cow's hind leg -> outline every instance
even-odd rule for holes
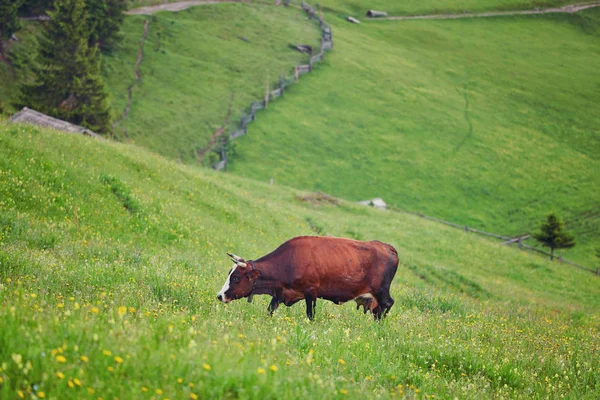
[[[373,312],[375,319],[379,320],[383,317],[385,317],[393,305],[395,301],[390,295],[388,289],[383,289],[385,290],[380,291],[376,297],[378,304],[376,308]]]

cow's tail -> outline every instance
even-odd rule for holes
[[[399,262],[399,258],[397,250],[391,245],[388,245],[391,252],[393,258],[395,259],[397,265]]]
[[[387,270],[386,276],[387,274],[389,277],[388,279],[391,281],[395,275],[398,267],[399,265],[399,258],[397,250],[391,245],[388,244],[389,250],[390,252],[386,270]]]

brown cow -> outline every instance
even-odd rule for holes
[[[357,308],[363,305],[364,312],[371,311],[377,320],[386,315],[394,303],[389,290],[398,266],[398,256],[396,250],[390,245],[377,241],[365,242],[342,238],[302,236],[292,239],[284,243],[274,251],[256,260],[247,261],[239,257],[228,253],[235,264],[232,268],[223,287],[216,297],[225,303],[238,299],[259,294],[272,295],[272,300],[268,309],[271,314],[277,309],[280,303],[290,306],[301,300],[306,300],[307,317],[312,320],[317,298],[322,298],[340,304],[354,299],[357,303]]]

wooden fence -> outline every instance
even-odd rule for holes
[[[425,219],[457,228],[465,231],[466,232],[472,232],[483,236],[492,237],[496,239],[503,240],[503,244],[509,245],[517,244],[520,249],[536,252],[550,257],[551,253],[535,247],[524,244],[523,240],[529,239],[530,235],[525,235],[518,237],[510,237],[496,234],[476,229],[466,225],[462,225],[439,219],[425,215],[421,213],[412,212],[396,208],[390,208],[392,211],[405,213],[417,216]],[[568,260],[562,257],[562,254],[555,257],[559,263],[564,263],[593,273],[598,276],[600,276],[600,268],[593,269]]]
[[[242,115],[238,124],[229,134],[229,139],[234,140],[246,134],[248,125],[255,120],[257,111],[266,108],[269,101],[284,96],[286,88],[296,83],[301,75],[312,72],[314,64],[324,60],[325,52],[333,48],[333,37],[331,28],[317,12],[314,8],[302,1],[300,7],[308,16],[310,20],[316,21],[319,25],[321,32],[321,43],[319,53],[311,56],[306,64],[299,65],[295,67],[293,76],[289,77],[282,76],[276,87],[266,91],[264,100],[252,102],[246,112]],[[226,168],[228,159],[227,151],[223,148],[213,149],[218,153],[220,158],[218,162],[211,166],[217,170],[223,170]],[[291,6],[291,0],[284,1],[284,6]]]

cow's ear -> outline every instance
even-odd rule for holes
[[[250,271],[249,270],[248,276],[251,281],[255,280],[261,275],[261,271],[255,269]]]

